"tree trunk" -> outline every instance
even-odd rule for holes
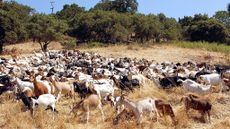
[[[48,50],[48,44],[50,43],[45,43],[43,46],[43,52],[47,52]]]
[[[48,46],[50,42],[39,42],[41,49],[43,52],[47,52],[48,50]]]
[[[4,53],[3,52],[3,43],[4,42],[0,41],[0,54]]]

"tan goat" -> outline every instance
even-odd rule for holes
[[[55,81],[57,80],[53,77],[51,77],[50,80],[51,82],[55,88],[55,89],[58,93],[59,94],[71,95],[69,96],[72,98],[74,94],[74,86],[69,84],[68,82],[61,82]]]
[[[70,112],[70,113],[77,109],[81,107],[84,112],[86,112],[86,117],[87,123],[88,123],[90,111],[91,110],[98,108],[99,108],[100,112],[101,111],[103,122],[104,120],[104,113],[102,107],[101,101],[98,95],[92,94],[90,96],[85,99],[80,101],[81,102],[77,102],[76,105],[75,103],[71,111]]]

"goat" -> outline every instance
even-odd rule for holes
[[[22,90],[23,94],[24,92],[26,96],[29,97],[33,97],[34,95],[34,93],[30,88],[26,87]]]
[[[175,120],[175,115],[173,111],[172,106],[168,103],[163,101],[163,100],[158,99],[154,101],[156,102],[155,103],[157,111],[161,117],[162,114],[163,116],[168,115],[170,116],[172,120],[174,125],[178,122]]]
[[[92,91],[96,91],[96,92],[100,98],[104,98],[110,94],[113,96],[114,95],[114,91],[113,82],[112,80],[108,80],[102,79],[104,80],[99,80],[95,83],[91,83],[93,84],[89,85],[89,89],[91,85],[92,87]]]
[[[120,105],[122,104],[120,103],[119,102],[121,98],[121,96],[113,96],[112,94],[108,94],[110,95],[106,96],[106,101],[109,101],[112,107],[113,106],[114,106],[116,111],[117,116],[120,112],[121,111],[124,109],[124,105]]]
[[[0,78],[0,95],[5,92],[11,90],[15,89],[14,88],[14,86],[10,81],[10,76],[6,75],[1,75]]]
[[[29,97],[23,92],[20,92],[16,93],[16,99],[19,100],[21,99],[24,104],[27,108],[28,109],[31,111],[31,115],[32,113],[32,105],[33,105],[31,97]]]
[[[193,92],[199,94],[206,94],[210,91],[211,85],[210,85],[206,87],[204,87],[194,81],[193,81],[189,79],[187,79],[184,81],[180,79],[177,81],[181,81],[183,83],[183,87],[187,90],[191,92]]]
[[[135,102],[129,100],[124,98],[124,96],[122,95],[120,100],[119,103],[124,105],[124,107],[133,112],[137,120],[137,124],[140,124],[142,119],[142,116],[145,111],[149,112],[150,118],[152,118],[152,116],[151,116],[153,112],[155,112],[157,116],[157,110],[155,104],[155,100],[151,98],[146,98],[142,100]]]
[[[82,108],[85,113],[86,111],[86,118],[88,124],[89,118],[89,114],[91,109],[99,108],[100,112],[101,111],[103,122],[104,120],[104,113],[102,107],[101,101],[98,95],[92,94],[86,98],[75,104],[74,105],[70,112],[70,113],[75,112],[73,111],[81,107]]]
[[[204,81],[205,84],[212,85],[220,85],[220,93],[222,91],[223,87],[223,80],[221,78],[220,74],[216,73],[214,73],[212,74],[200,75],[199,79],[202,81]]]
[[[201,114],[203,117],[203,119],[206,114],[208,115],[209,122],[210,120],[210,112],[212,108],[212,104],[209,102],[210,101],[202,97],[195,94],[189,94],[186,96],[182,97],[181,102],[184,101],[184,105],[186,110],[187,116],[188,114],[188,110],[191,108],[195,110],[198,110]]]
[[[30,75],[30,80],[33,82],[34,86],[34,94],[37,98],[38,97],[43,94],[48,94],[48,92],[49,94],[48,89],[42,82],[38,81],[37,80],[35,76],[33,74],[31,77]]]
[[[28,81],[23,81],[17,77],[15,79],[16,84],[18,85],[21,90],[22,90],[27,87],[31,89],[32,90],[34,90],[34,86],[33,83],[32,83]]]
[[[47,108],[46,109],[46,110],[50,109],[54,112],[58,113],[58,112],[55,108],[55,104],[58,100],[60,97],[60,93],[56,98],[54,95],[50,94],[43,94],[39,96],[38,99],[31,98],[32,100],[32,105],[33,103],[32,108],[32,115],[34,115],[35,104],[36,105],[42,106]]]
[[[74,89],[73,85],[71,85],[65,82],[58,82],[54,79],[56,78],[51,77],[50,80],[52,84],[53,84],[55,88],[58,92],[59,94],[63,93],[61,94],[70,94],[71,99],[72,98],[74,93]]]
[[[130,74],[128,76],[129,80],[131,80],[135,79],[139,81],[140,83],[140,84],[144,85],[146,81],[146,77],[141,74],[134,75]]]
[[[86,82],[80,82],[82,83],[77,82],[73,82],[74,90],[74,91],[78,93],[81,98],[82,99],[87,97],[87,95],[89,95],[93,93],[94,92],[90,90],[92,89],[90,89],[86,86]]]

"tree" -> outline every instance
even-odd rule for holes
[[[227,10],[230,16],[230,2],[227,6]]]
[[[111,1],[113,0],[102,0],[102,1],[94,6],[95,7],[90,10],[99,10],[110,11],[114,11],[122,13],[135,13],[137,11],[138,7],[138,2],[135,0],[117,0]]]
[[[202,21],[210,19],[209,18],[207,14],[195,14],[193,18],[192,22],[197,22]]]
[[[34,14],[31,18],[29,22],[28,29],[30,33],[30,37],[34,39],[33,40],[38,42],[39,43],[42,50],[42,51],[46,51],[48,50],[48,46],[52,40],[53,41],[60,39],[66,30],[67,29],[67,25],[66,21],[56,19],[55,17],[51,15],[39,14]]]
[[[3,27],[0,26],[0,53],[4,52],[3,51],[3,47],[5,34],[5,29],[4,31]]]
[[[193,17],[187,16],[183,17],[185,18],[179,19],[180,26],[181,24],[183,39],[187,40],[194,41],[193,38],[190,37],[195,37],[197,36],[194,34],[198,34],[199,33],[193,33],[193,36],[191,34],[191,32],[195,31],[194,28],[195,28],[199,29],[197,27],[198,23],[203,22],[201,21],[206,21],[210,19],[208,16],[208,15],[199,14],[195,14]],[[198,35],[197,35],[198,38],[200,36]]]
[[[151,15],[153,14],[147,16],[143,15],[135,15],[133,19],[134,23],[134,29],[135,27],[134,31],[136,36],[134,37],[139,40],[143,43],[152,39],[153,40],[160,41],[161,32],[160,27],[161,29],[162,25],[160,22],[158,17],[154,15]]]
[[[162,30],[161,29],[162,36],[160,37],[167,41],[170,40],[176,40],[180,39],[181,35],[181,30],[179,25],[175,19],[173,18],[165,18],[165,20],[161,23],[163,23],[163,27],[161,28]]]
[[[225,27],[224,25],[217,21],[213,19],[209,19],[211,20],[206,20],[200,21],[195,24],[191,25],[188,30],[188,32],[190,35],[190,40],[193,41],[200,41],[217,42],[225,42],[228,37],[228,31]]]
[[[97,10],[110,11],[114,10],[113,2],[109,0],[102,0],[102,1],[98,3],[91,9],[90,10],[90,11]]]
[[[28,22],[29,16],[33,10],[33,9],[27,6],[16,3],[18,2],[10,1],[11,2],[5,1],[7,2],[0,2],[0,52],[4,51],[3,50],[4,43],[13,43],[20,42],[28,40],[29,36],[28,38],[27,28],[26,27]]]
[[[64,5],[62,10],[57,12],[56,14],[58,18],[63,19],[69,21],[75,17],[76,15],[85,11],[85,8],[84,7],[80,7],[76,4],[70,4],[72,5],[65,4],[67,5]]]
[[[222,23],[226,26],[230,26],[230,16],[229,16],[227,11],[217,11],[213,17]]]
[[[135,13],[137,11],[138,7],[138,2],[135,0],[115,0],[114,2],[113,0],[113,5],[115,10],[122,13],[127,13],[127,12],[131,13]]]
[[[189,16],[183,16],[185,17],[181,19],[180,17],[179,20],[180,21],[178,21],[181,26],[183,27],[191,25],[192,21],[193,21],[193,17]]]

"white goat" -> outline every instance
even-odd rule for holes
[[[113,96],[114,94],[114,89],[113,85],[114,85],[112,80],[102,79],[100,81],[99,79],[96,83],[92,83],[90,84],[94,90],[95,90],[99,97],[100,98],[104,98],[110,94]]]
[[[134,114],[137,119],[137,123],[140,124],[142,120],[142,116],[144,112],[148,112],[151,119],[152,117],[152,113],[155,112],[157,117],[157,110],[155,104],[155,99],[149,98],[149,97],[139,101],[135,102],[132,101],[124,98],[124,96],[121,96],[121,100],[120,98],[119,104],[123,104],[125,108],[127,108],[132,111],[133,111]]]
[[[58,112],[55,108],[55,104],[58,100],[60,97],[60,96],[59,94],[56,98],[54,95],[50,94],[43,94],[39,96],[38,99],[31,98],[32,100],[32,105],[33,103],[32,107],[33,111],[32,110],[32,115],[34,115],[34,113],[35,105],[38,104],[40,106],[46,107],[46,110],[50,109],[54,112]]]
[[[29,89],[34,90],[34,86],[32,82],[27,81],[23,81],[18,78],[17,76],[15,79],[14,79],[16,83],[22,91],[23,90],[26,88],[31,88]]]
[[[223,88],[223,84],[224,84],[222,79],[221,78],[220,74],[216,73],[211,73],[213,74],[200,75],[199,79],[200,78],[203,82],[204,80],[205,84],[212,85],[219,85],[220,87],[220,92],[221,92]]]
[[[184,89],[189,90],[187,91],[193,92],[199,94],[206,94],[210,91],[211,85],[209,85],[205,87],[204,87],[200,84],[196,82],[189,79],[187,79],[184,81],[180,79],[177,81],[181,81],[183,84]]]

